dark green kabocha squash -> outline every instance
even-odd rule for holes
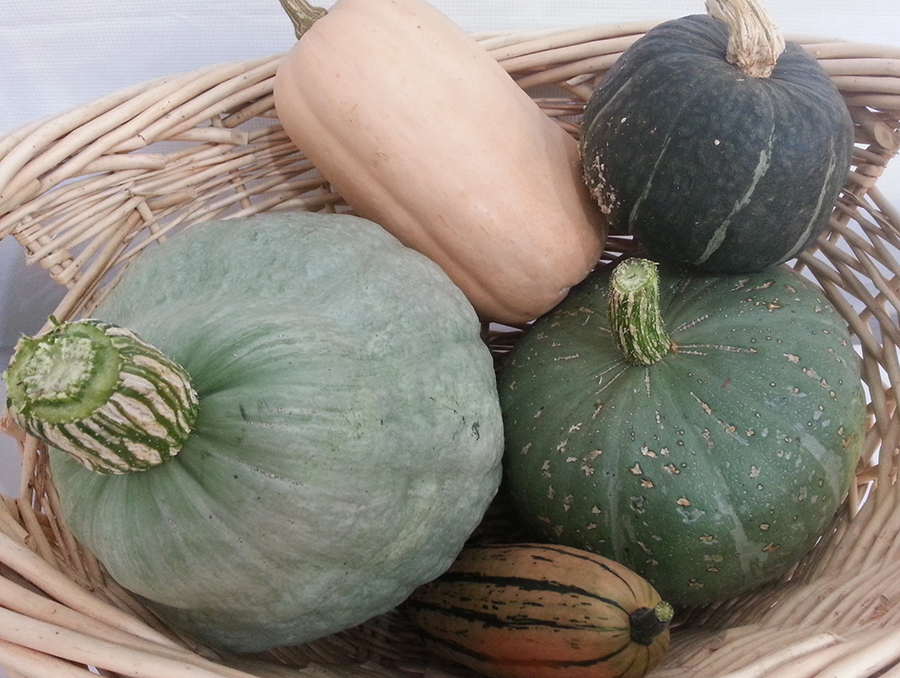
[[[653,258],[695,266],[706,271],[727,273],[755,271],[787,261],[808,247],[825,228],[850,168],[854,136],[852,121],[843,97],[815,58],[797,44],[786,43],[755,0],[718,0],[706,3],[711,15],[691,15],[657,25],[628,48],[598,85],[586,107],[580,139],[584,178],[615,232],[632,234]]]
[[[97,320],[65,323],[37,339],[23,338],[6,376],[11,411],[24,426],[53,444],[49,460],[66,522],[82,545],[98,557],[117,581],[142,599],[173,627],[213,646],[244,652],[302,643],[362,622],[401,603],[415,588],[448,568],[485,511],[499,484],[502,430],[493,363],[473,307],[438,266],[373,223],[353,216],[300,212],[199,224],[140,255],[93,314]]]
[[[673,605],[698,605],[730,598],[781,574],[797,563],[820,537],[847,492],[863,444],[866,409],[858,358],[843,320],[817,287],[784,265],[748,275],[711,275],[631,258],[614,269],[601,268],[571,292],[555,310],[535,323],[520,339],[501,368],[499,390],[506,430],[505,479],[514,506],[539,538],[599,553],[640,573]]]

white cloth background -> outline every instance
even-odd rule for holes
[[[191,70],[214,63],[270,55],[288,50],[294,41],[293,29],[276,0],[143,0],[134,3],[117,0],[0,0],[0,136],[22,124],[76,106],[124,87],[161,76]],[[704,12],[703,0],[432,0],[434,4],[469,32],[511,30],[668,18]],[[900,46],[900,9],[895,0],[862,0],[853,4],[842,0],[768,0],[767,6],[785,34],[831,37]],[[23,253],[11,237],[0,242],[0,370],[4,369],[19,335],[37,331],[62,294],[40,269],[26,269]],[[0,434],[0,491],[14,496],[18,493],[19,473],[18,454],[11,440]],[[900,205],[900,167],[893,166],[880,184],[895,205]],[[334,0],[319,3],[329,8]],[[0,399],[5,396],[0,382]]]

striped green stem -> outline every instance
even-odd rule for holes
[[[179,451],[189,436],[197,417],[198,399],[185,370],[129,330],[95,319],[60,323],[41,337],[21,337],[8,369],[2,376],[7,385],[7,408],[11,416],[26,432],[69,454],[98,473],[117,474],[147,469],[161,464]]]
[[[657,362],[672,349],[672,343],[661,319],[659,300],[659,278],[656,263],[645,259],[631,258],[618,264],[614,270],[611,278],[608,301],[609,324],[616,344],[627,362],[637,365],[650,365]]]

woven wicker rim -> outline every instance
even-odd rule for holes
[[[900,50],[808,36],[786,36],[815,55],[845,96],[855,122],[857,141],[853,167],[827,233],[795,265],[817,281],[845,318],[861,348],[863,376],[870,395],[867,445],[854,487],[827,536],[788,577],[733,601],[693,611],[673,632],[673,647],[654,676],[802,678],[819,675],[900,676],[900,529],[897,398],[900,387],[900,325],[900,216],[875,185],[900,144]],[[55,313],[61,319],[89,314],[128,263],[145,248],[194,222],[275,210],[347,210],[345,203],[293,147],[273,115],[272,80],[281,55],[219,65],[142,84],[25,126],[0,139],[0,237],[14,236],[37,264],[68,291]],[[107,675],[177,677],[470,675],[461,669],[439,665],[424,652],[399,611],[301,648],[283,648],[255,658],[218,656],[165,628],[103,573],[102,567],[78,546],[61,521],[42,446],[7,422],[4,428],[20,442],[25,467],[20,498],[0,497],[0,663],[14,676],[85,677],[91,665]],[[656,22],[476,35],[481,43],[558,124],[577,135],[580,112],[593,87],[624,50]],[[489,327],[486,336],[495,352],[503,352],[514,336]],[[486,519],[485,529],[506,518],[501,497]],[[628,239],[610,238],[608,256],[628,250]]]

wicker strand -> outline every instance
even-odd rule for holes
[[[86,616],[106,622],[136,635],[165,646],[171,643],[170,639],[153,631],[136,621],[134,617],[114,607],[103,604],[95,597],[75,585],[50,564],[31,551],[4,534],[0,534],[0,562],[16,572],[42,590],[75,610],[83,612]]]
[[[138,649],[118,643],[113,639],[99,638],[36,619],[28,615],[17,613],[0,607],[0,639],[39,652],[55,655],[67,660],[89,665],[98,657],[103,657],[106,662],[100,666],[127,676],[169,678],[253,678],[251,675],[213,663],[185,650],[176,653],[163,649],[152,647]]]
[[[86,668],[82,668],[60,659],[50,654],[42,653],[5,640],[0,640],[0,666],[6,667],[10,678],[46,678],[50,676],[57,678],[96,678],[97,674]],[[15,667],[13,670],[7,667]]]
[[[120,630],[106,623],[87,616],[55,603],[44,597],[12,583],[4,579],[0,579],[0,601],[5,608],[47,623],[97,638],[103,639],[137,649],[158,652],[174,657],[182,657],[185,652],[184,648],[175,645],[171,646],[149,641]]]
[[[819,652],[808,655],[778,670],[763,675],[769,678],[812,678],[830,676],[840,676],[844,678],[861,678],[872,675],[884,667],[895,665],[900,659],[900,628],[884,633],[869,631],[858,633],[854,639]]]

